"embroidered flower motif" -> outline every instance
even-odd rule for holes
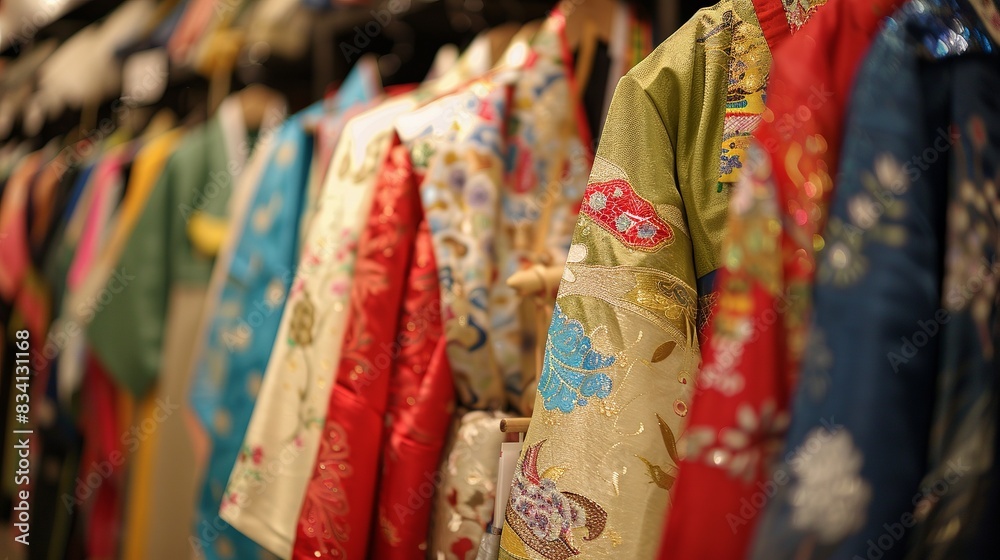
[[[946,298],[945,308],[951,312],[968,312],[976,326],[985,357],[992,357],[995,351],[992,334],[994,322],[992,318],[997,300],[997,262],[1000,258],[1000,227],[1000,190],[996,181],[983,167],[982,145],[985,140],[977,137],[986,134],[981,118],[973,117],[965,128],[963,142],[956,143],[957,161],[962,162],[958,167],[956,192],[949,204],[947,218],[948,236],[943,293],[963,296]]]
[[[713,347],[714,355],[718,357],[715,361],[704,365],[698,376],[698,385],[701,390],[714,390],[726,396],[732,396],[742,391],[745,385],[745,379],[741,372],[735,368],[739,364],[744,352],[744,344],[752,332],[752,327],[748,321],[739,321],[738,326],[730,327],[727,332],[709,337],[709,342]],[[719,326],[720,321],[716,321],[715,331],[719,332]]]
[[[588,201],[590,208],[596,211],[600,211],[604,209],[607,203],[607,199],[603,192],[593,192],[590,196]]]
[[[721,165],[720,170],[720,175],[727,175],[731,173],[736,169],[740,169],[744,166],[740,160],[739,154],[727,155],[727,150],[723,149],[720,154]]]
[[[650,224],[646,223],[641,223],[637,228],[637,234],[640,239],[649,239],[656,235],[657,231],[655,227]]]
[[[274,309],[284,301],[285,293],[284,283],[278,278],[274,278],[269,284],[266,291],[265,300],[266,304],[271,308]]]
[[[616,229],[620,232],[626,231],[633,223],[631,219],[627,216],[621,213],[615,220]]]
[[[324,429],[327,436],[321,438],[316,460],[319,485],[311,484],[307,487],[299,521],[299,538],[309,534],[311,544],[326,557],[345,558],[344,544],[349,538],[349,525],[346,519],[351,510],[346,495],[344,479],[352,476],[354,471],[348,459],[352,454],[346,431],[340,424],[329,420],[325,425]]]
[[[911,184],[904,168],[896,159],[892,154],[883,154],[878,156],[874,163],[875,175],[880,185],[894,195],[900,195],[905,193]]]
[[[336,280],[332,283],[330,288],[331,292],[334,296],[339,297],[346,295],[349,289],[349,285],[347,280],[342,278]]]
[[[789,425],[789,415],[784,411],[778,411],[774,400],[768,399],[761,404],[759,415],[749,403],[741,403],[737,408],[735,425],[719,430],[716,438],[716,430],[709,426],[698,426],[690,427],[685,437],[688,454],[692,457],[701,457],[707,464],[727,470],[730,475],[748,481],[753,481],[761,464],[761,459],[774,451],[780,444],[780,440]]]
[[[821,542],[831,543],[841,539],[861,528],[865,522],[866,512],[871,496],[871,487],[860,475],[864,457],[855,447],[849,433],[843,428],[832,433],[824,427],[818,427],[811,431],[805,441],[814,439],[820,443],[815,453],[802,452],[792,468],[798,479],[791,493],[792,525],[797,529],[814,533]],[[799,448],[807,450],[813,447],[804,445]]]
[[[313,336],[312,331],[315,318],[315,309],[307,291],[303,291],[303,299],[295,302],[292,309],[292,316],[290,321],[289,332],[290,343],[295,346],[308,347],[313,342]]]
[[[542,395],[544,407],[548,410],[559,410],[565,413],[570,413],[578,406],[586,406],[590,397],[604,398],[609,395],[612,387],[612,379],[605,373],[615,362],[615,357],[605,355],[592,348],[591,338],[585,334],[583,325],[579,321],[571,319],[562,312],[560,307],[557,303],[554,308],[552,324],[547,341],[542,373],[539,381],[538,392]]]
[[[818,282],[823,283],[831,283],[838,286],[844,286],[852,284],[859,280],[868,270],[868,259],[862,252],[864,241],[862,233],[858,228],[846,223],[837,216],[832,216],[827,227],[827,245],[820,254],[820,265],[817,272]]]
[[[452,168],[448,174],[447,177],[448,186],[456,192],[460,192],[464,189],[466,181],[466,172],[464,168]]]
[[[584,528],[588,530],[584,540],[594,540],[602,533],[606,525],[607,513],[595,501],[578,494],[559,491],[556,484],[560,469],[549,468],[543,476],[538,473],[538,455],[546,439],[527,448],[519,469],[515,473],[509,506],[505,518],[508,524],[527,546],[549,558],[564,559],[577,555],[581,552],[574,546],[572,529]]]
[[[620,178],[612,178],[606,181],[593,182],[588,186],[585,204],[581,205],[581,213],[588,216],[628,246],[644,250],[654,250],[674,239],[671,226],[659,216],[651,203],[637,194],[627,180]]]
[[[493,202],[494,198],[493,193],[494,187],[488,178],[481,175],[474,175],[469,181],[467,192],[467,201],[470,206],[477,208],[489,208]]]
[[[802,381],[803,385],[810,397],[817,401],[825,396],[830,382],[829,369],[833,363],[833,355],[826,343],[825,334],[819,327],[814,325],[810,330],[807,341],[802,372],[803,376]]]

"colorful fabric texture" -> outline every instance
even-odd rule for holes
[[[351,293],[342,357],[335,371],[335,382],[323,427],[318,454],[302,507],[292,558],[301,559],[322,557],[339,558],[366,557],[385,426],[385,416],[394,360],[391,351],[397,331],[399,312],[405,296],[421,299],[423,291],[436,289],[433,280],[433,257],[424,234],[419,256],[414,254],[421,214],[419,197],[405,149],[395,141],[376,183],[374,199],[366,226],[359,240],[356,274]],[[430,361],[431,345],[422,359]]]
[[[808,23],[776,49],[767,89],[767,112],[755,132],[743,175],[732,198],[722,263],[716,279],[717,307],[706,328],[708,334],[686,434],[687,446],[673,494],[672,508],[682,514],[669,516],[660,558],[744,557],[757,522],[761,496],[766,497],[773,474],[769,468],[788,427],[788,407],[805,344],[816,248],[822,248],[822,232],[839,162],[843,115],[856,69],[880,22],[900,1],[847,1],[822,6]],[[705,500],[705,488],[712,488],[712,500]],[[725,534],[725,539],[710,536]]]
[[[578,96],[566,34],[566,15],[557,8],[539,27],[527,26],[512,40],[505,54],[506,69],[467,89],[466,116],[456,117],[458,134],[448,143],[433,135],[417,143],[415,152],[440,156],[423,188],[424,204],[434,233],[441,277],[443,310],[460,407],[467,409],[508,410],[530,415],[537,369],[533,347],[538,344],[537,322],[549,320],[533,300],[523,298],[506,282],[512,275],[535,264],[557,266],[564,263],[591,159],[589,126]],[[467,478],[460,455],[468,452],[461,439],[453,439],[441,464],[442,489],[436,497],[430,552],[442,558],[460,560],[473,553],[491,519],[495,490],[497,441],[489,437],[483,441],[481,472]],[[615,10],[608,81],[613,85],[637,58],[650,50],[644,34],[648,30],[623,3]],[[472,429],[483,422],[476,414],[468,414],[456,420],[457,430]],[[496,422],[484,429],[497,430]],[[475,91],[482,99],[473,101]]]
[[[130,502],[130,528],[145,536],[140,543],[129,542],[128,554],[141,547],[141,557],[151,559],[177,557],[191,552],[189,537],[201,468],[185,414],[178,411],[187,395],[191,360],[215,255],[204,252],[191,233],[191,224],[199,220],[225,221],[230,216],[230,203],[238,197],[253,139],[247,133],[238,99],[230,98],[220,106],[215,117],[203,126],[186,134],[168,159],[115,266],[129,285],[96,310],[86,332],[94,356],[117,385],[140,397],[152,396],[155,406],[144,399],[137,408],[138,414],[149,414],[132,419],[139,426],[154,424],[143,444],[150,446],[149,454],[140,453],[154,480],[170,478],[171,486],[154,485],[140,502]],[[194,466],[189,470],[176,470],[177,462]]]
[[[506,100],[506,89],[477,83],[398,119],[398,127],[415,133],[391,151],[380,174],[380,186],[401,200],[392,203],[379,194],[367,228],[386,231],[377,235],[358,251],[371,262],[358,265],[358,274],[378,274],[361,286],[355,284],[347,339],[326,421],[331,441],[323,441],[302,511],[294,556],[306,558],[317,552],[338,557],[362,557],[377,550],[377,558],[408,557],[424,550],[432,502],[426,498],[415,504],[406,501],[435,474],[448,427],[453,396],[449,359],[440,354],[460,340],[447,330],[458,319],[452,309],[477,297],[481,300],[492,277],[489,268],[496,186],[503,174],[499,147],[502,110],[497,105]],[[380,287],[381,278],[405,280],[405,248],[414,242],[414,256],[401,294],[392,284]],[[381,426],[404,410],[424,426],[402,424],[382,433],[370,426]],[[390,393],[410,401],[404,409],[389,410]],[[392,255],[382,255],[382,245],[397,236]],[[399,317],[396,305],[414,321],[399,319],[398,326],[386,317]],[[489,356],[483,340],[477,336],[479,356]],[[408,196],[415,199],[418,207],[405,212]],[[401,339],[417,346],[392,350]],[[422,222],[426,211],[426,223],[414,233],[405,229]],[[465,358],[465,346],[450,354]],[[418,322],[425,325],[423,332],[414,338]],[[420,440],[406,441],[415,428]]]
[[[126,289],[96,313],[88,330],[88,338],[101,362],[116,381],[137,395],[143,395],[152,385],[160,371],[163,336],[170,287],[179,284],[207,285],[211,272],[212,258],[198,251],[187,237],[188,219],[199,212],[221,217],[226,215],[233,182],[245,163],[249,150],[238,101],[231,100],[219,108],[218,115],[203,127],[188,134],[171,157],[151,194],[131,238],[122,253],[119,266],[128,270],[141,271]]]
[[[242,448],[251,456],[262,457],[261,462],[237,461],[224,495],[221,517],[240,531],[280,557],[290,557],[297,532],[298,519],[320,447],[329,399],[335,380],[333,374],[341,359],[354,272],[358,240],[369,214],[378,167],[391,147],[393,122],[400,115],[414,107],[420,97],[450,89],[484,70],[479,59],[473,63],[461,59],[448,75],[409,94],[393,98],[349,121],[336,148],[308,235]]]
[[[498,430],[500,419],[509,416],[503,412],[473,411],[460,416],[453,422],[439,469],[441,480],[434,497],[428,551],[434,557],[449,560],[472,560],[479,542],[494,514],[498,462],[501,446],[505,436]]]
[[[195,371],[190,396],[192,407],[210,442],[210,453],[200,494],[194,531],[197,536],[215,530],[224,545],[204,547],[203,554],[208,559],[261,557],[260,546],[217,519],[224,488],[239,453],[288,292],[294,275],[299,236],[298,225],[312,158],[312,138],[303,127],[303,120],[320,115],[322,107],[318,105],[287,120],[273,135],[273,145],[242,223],[234,223],[238,240],[230,255],[220,258],[214,276],[223,276],[216,302],[208,304],[213,316]]]
[[[87,279],[94,287],[84,286],[83,291],[90,292],[104,288],[108,279],[114,277],[114,270],[133,230],[166,163],[181,137],[182,131],[175,130],[158,137],[139,150],[133,162],[116,227],[112,233],[97,265],[99,271]],[[136,439],[134,448],[130,448],[130,472],[123,507],[123,521],[121,552],[122,557],[127,560],[138,560],[145,557],[141,548],[146,541],[143,531],[149,527],[143,522],[147,517],[144,509],[153,483],[151,476],[153,444],[150,440],[141,441]],[[156,407],[155,396],[150,395],[136,402],[135,413],[137,418],[150,418]]]
[[[836,188],[818,257],[811,320],[788,438],[775,471],[775,495],[764,509],[753,547],[753,558],[903,558],[914,544],[917,557],[938,558],[976,557],[973,545],[985,532],[995,532],[996,510],[983,483],[995,468],[995,424],[996,367],[991,349],[997,339],[992,272],[981,272],[996,260],[990,202],[996,174],[997,113],[993,93],[1000,18],[980,18],[970,5],[946,0],[916,0],[905,5],[883,27],[858,73],[850,103]],[[991,506],[994,518],[981,516]]]
[[[701,11],[619,82],[583,199],[551,325],[533,415],[511,491],[501,542],[500,558],[653,557],[657,550],[664,517],[679,458],[675,443],[682,431],[699,361],[698,316],[709,308],[711,275],[719,266],[729,197],[728,168],[741,168],[753,118],[763,110],[761,97],[770,63],[769,46],[790,33],[784,12],[778,3],[727,1]],[[724,137],[727,149],[719,154]]]

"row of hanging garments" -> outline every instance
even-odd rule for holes
[[[257,85],[230,95],[202,125],[158,115],[139,135],[125,127],[98,138],[31,151],[11,143],[0,150],[0,316],[10,339],[3,351],[4,372],[14,363],[13,332],[26,329],[32,337],[34,460],[31,558],[341,558],[475,560],[826,558],[992,558],[1000,556],[998,494],[997,272],[1000,19],[997,0],[726,0],[699,11],[654,51],[649,23],[629,3],[566,0],[542,21],[484,31],[456,60],[445,53],[421,84],[383,87],[374,60],[362,57],[333,95],[289,117],[282,97]],[[5,420],[12,427],[16,394],[4,377]],[[527,425],[519,448],[499,426]],[[12,481],[16,462],[7,445],[3,480]]]
[[[997,165],[995,134],[1000,18],[995,1],[914,0],[909,2],[735,2],[701,11],[619,82],[596,156],[554,307],[536,405],[510,492],[500,544],[500,558],[634,557],[639,558],[991,558],[1000,548],[993,531],[998,520],[996,319]]]
[[[493,28],[474,41],[456,61],[443,52],[426,82],[383,89],[374,62],[363,58],[332,96],[286,119],[283,100],[261,87],[250,87],[224,100],[206,124],[177,124],[161,114],[136,138],[124,127],[108,136],[24,154],[23,145],[8,145],[3,200],[3,273],[8,331],[27,324],[36,347],[34,400],[46,403],[37,445],[47,466],[32,489],[36,523],[30,557],[134,558],[473,557],[493,515],[500,444],[499,417],[530,415],[548,315],[529,290],[506,281],[518,273],[562,264],[592,161],[591,129],[599,130],[617,80],[652,50],[650,23],[627,3],[594,2],[563,5],[543,21]],[[45,232],[44,243],[30,236],[35,229]]]

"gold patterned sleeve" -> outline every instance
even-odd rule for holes
[[[678,462],[676,438],[680,435],[698,361],[696,280],[715,268],[718,251],[708,233],[723,226],[727,193],[716,193],[727,69],[724,52],[708,55],[698,38],[721,13],[707,12],[686,25],[618,83],[582,204],[548,334],[534,412],[513,483],[501,540],[501,558],[563,559],[578,555],[589,558],[653,558]],[[687,222],[692,216],[698,220],[694,236]]]

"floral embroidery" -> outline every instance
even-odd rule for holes
[[[316,547],[326,557],[346,558],[346,552],[343,544],[348,538],[348,514],[350,509],[346,496],[343,479],[351,476],[353,472],[349,459],[351,453],[345,429],[335,422],[328,421],[325,426],[325,437],[320,438],[320,446],[316,467],[319,481],[323,487],[323,492],[307,491],[303,503],[300,520],[309,536],[313,537],[310,544]]]
[[[415,159],[417,150],[431,138],[431,154],[426,161],[426,172],[419,182],[421,199],[433,239],[439,279],[442,314],[448,355],[462,406],[481,408],[499,408],[502,397],[502,381],[492,354],[495,332],[491,323],[494,313],[490,293],[498,279],[494,269],[499,189],[503,176],[501,153],[504,147],[499,117],[506,112],[506,89],[488,81],[480,81],[460,93],[443,98],[435,103],[448,118],[438,117],[427,126],[434,136],[414,138],[411,145]]]
[[[739,178],[754,129],[759,123],[764,110],[764,92],[771,61],[769,48],[760,28],[756,23],[750,24],[743,21],[735,12],[728,11],[723,14],[722,21],[707,31],[698,41],[706,44],[706,49],[725,52],[729,62],[728,81],[723,133],[720,155],[720,174],[718,191],[722,193],[724,184],[736,182]],[[723,35],[722,30],[730,30],[730,36]]]
[[[289,337],[288,342],[290,346],[309,347],[313,340],[313,328],[315,320],[315,309],[309,296],[308,291],[302,290],[303,299],[295,302],[292,308],[292,312],[291,319],[289,323]]]
[[[652,251],[673,240],[673,233],[669,224],[658,216],[652,204],[638,195],[627,180],[618,178],[604,182],[592,183],[588,186],[581,209],[582,213],[588,216],[628,246],[647,251]]]
[[[451,441],[443,454],[444,459],[441,464],[442,484],[435,494],[434,517],[428,548],[435,560],[472,560],[468,557],[459,555],[455,548],[459,541],[479,542],[493,515],[496,494],[497,460],[503,436],[497,429],[497,424],[504,413],[475,411],[466,414],[457,420]]]
[[[741,331],[737,338],[733,339],[724,336],[714,335],[718,328],[714,331],[708,342],[713,356],[724,356],[726,359],[718,359],[704,365],[698,375],[697,382],[700,390],[714,390],[728,397],[738,394],[743,390],[746,380],[737,367],[741,362],[745,349],[744,345],[753,329],[748,319],[741,326]],[[728,298],[723,297],[721,301],[725,302]]]
[[[745,282],[744,278],[754,279],[772,295],[779,293],[781,280],[781,261],[773,257],[778,254],[779,236],[781,223],[778,218],[778,206],[770,159],[760,146],[753,144],[748,151],[750,172],[743,174],[739,183],[734,189],[730,207],[734,218],[729,220],[730,232],[723,247],[723,264],[732,275],[728,277],[737,282]],[[745,296],[749,290],[735,290],[727,289],[722,291],[728,298],[731,291]]]
[[[665,328],[674,327],[681,336],[685,337],[688,347],[696,345],[698,302],[695,291],[681,281],[656,271],[644,269],[634,271],[634,287],[623,295],[623,299],[634,303],[655,316]]]
[[[975,117],[966,125],[969,141],[955,143],[958,161],[957,196],[952,198],[948,212],[948,249],[943,293],[953,297],[944,297],[944,307],[951,312],[968,310],[977,328],[984,355],[990,359],[994,353],[991,316],[997,302],[997,262],[1000,257],[1000,245],[997,241],[1000,216],[1000,201],[996,179],[985,175],[983,168],[983,149],[987,146],[988,136],[982,119]],[[971,146],[976,153],[967,155],[965,146]],[[981,284],[981,289],[973,289],[974,284]],[[970,166],[974,170],[970,177]]]
[[[786,17],[790,28],[793,33],[799,30],[815,12],[821,6],[826,4],[827,0],[783,0],[783,7],[786,13]]]
[[[700,459],[709,465],[724,469],[732,476],[749,482],[755,478],[761,465],[779,448],[782,442],[780,438],[785,432],[790,422],[790,418],[787,412],[778,410],[775,402],[769,398],[761,406],[759,414],[748,403],[741,403],[736,409],[736,425],[719,430],[711,426],[691,426],[685,436],[688,457],[692,459]]]
[[[655,414],[657,419],[663,441],[668,454],[675,465],[670,465],[665,469],[658,465],[643,457],[637,456],[644,464],[651,479],[652,483],[665,490],[670,490],[677,476],[677,467],[680,463],[680,458],[677,447],[676,439],[668,424],[663,419],[659,414]]]
[[[827,237],[818,272],[818,281],[843,286],[853,284],[866,274],[869,264],[863,248],[867,242],[876,241],[888,246],[900,246],[907,240],[906,228],[894,223],[905,215],[905,203],[899,197],[909,189],[910,183],[906,171],[891,154],[884,154],[877,157],[873,163],[873,171],[864,171],[860,174],[863,190],[851,196],[847,203],[848,221],[837,215],[831,217],[827,226]]]
[[[547,558],[555,560],[564,560],[581,553],[574,545],[572,529],[585,527],[588,531],[583,540],[590,541],[596,539],[604,530],[608,516],[603,508],[591,499],[575,493],[559,491],[556,484],[558,476],[562,473],[562,469],[550,468],[541,476],[538,471],[538,455],[546,440],[542,440],[528,448],[514,477],[510,503],[505,516],[507,524],[527,545]]]
[[[653,251],[673,241],[674,235],[672,226],[658,215],[652,203],[637,194],[632,186],[626,173],[620,167],[601,157],[595,157],[588,185],[579,212],[589,217],[630,247],[647,251]]]
[[[808,442],[814,439],[821,444],[815,454],[802,451],[798,461],[791,463],[798,480],[791,494],[792,516],[792,525],[798,529],[815,533],[821,542],[835,542],[861,528],[865,521],[868,504],[871,498],[871,487],[860,475],[863,458],[846,429],[842,428],[831,433],[824,426],[814,429],[804,441]],[[798,449],[807,449],[805,444]]]
[[[547,410],[559,410],[568,414],[578,406],[586,406],[589,397],[605,398],[610,394],[613,380],[604,372],[615,363],[615,357],[602,354],[592,348],[591,338],[585,334],[582,323],[566,316],[557,303],[554,309],[552,324],[547,342],[542,374],[539,381],[538,392],[542,395],[544,406]]]
[[[379,312],[399,310],[405,283],[403,271],[410,261],[412,245],[419,220],[419,203],[406,149],[397,145],[391,148],[377,179],[368,221],[360,237],[355,279],[351,287],[351,310],[342,344],[342,354],[336,369],[337,387],[329,395],[329,405],[311,478],[307,486],[299,520],[293,555],[298,557],[303,550],[337,558],[356,557],[367,545],[371,501],[358,500],[358,488],[365,485],[368,471],[351,486],[343,482],[357,473],[358,465],[365,465],[378,450],[377,445],[358,437],[362,422],[344,401],[360,401],[370,410],[378,410],[381,396],[388,392],[388,379],[392,358],[386,356],[383,344],[394,335],[397,317],[387,320],[379,316]],[[381,433],[377,430],[371,434],[375,441],[381,441]]]

